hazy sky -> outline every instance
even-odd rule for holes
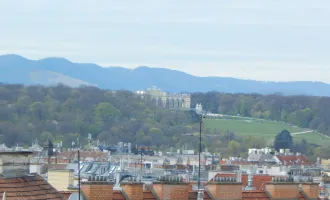
[[[76,62],[84,62],[95,63],[105,66],[121,66],[133,68],[140,65],[176,69],[200,76],[226,76],[260,80],[274,80],[278,81],[297,80],[316,80],[330,83],[330,0],[188,0],[76,0],[0,0],[0,54],[19,54],[28,58],[37,59],[48,57],[63,57]]]

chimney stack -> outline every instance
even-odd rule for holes
[[[272,199],[276,200],[277,199],[299,199],[299,192],[300,194],[299,188],[299,184],[293,182],[293,178],[273,178],[273,181],[269,183],[266,183],[265,190],[266,194]]]
[[[308,181],[310,182],[302,183],[301,187],[301,191],[303,195],[305,198],[306,199],[316,200],[318,199],[319,183],[315,183],[314,184],[313,179],[311,176]]]
[[[136,177],[131,177],[129,180],[129,182],[122,182],[121,185],[123,194],[129,198],[127,199],[134,200],[143,200],[143,183],[141,182],[135,181],[137,180]]]
[[[32,156],[32,152],[24,151],[14,151],[12,152],[0,152],[0,175],[6,178],[22,177],[27,176],[29,175],[30,159]]]
[[[87,198],[89,200],[112,199],[113,199],[113,182],[108,182],[105,177],[101,177],[97,178],[93,177],[89,177],[87,182],[82,182],[81,185],[82,183],[81,187],[82,191]]]
[[[153,193],[155,193],[157,197],[157,199],[168,200],[188,200],[188,187],[189,183],[184,182],[182,177],[176,176],[160,176],[157,182],[153,183],[153,187],[152,189]]]
[[[213,182],[209,182],[206,189],[209,194],[215,199],[222,200],[228,199],[237,200],[241,200],[242,198],[242,184],[241,182],[237,182],[235,177],[215,177]]]

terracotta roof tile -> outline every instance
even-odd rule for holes
[[[144,190],[146,191],[143,191],[143,199],[146,200],[156,200],[156,198],[152,193],[152,192],[148,190]]]
[[[194,192],[189,192],[188,195],[188,199],[191,200],[197,200],[197,191],[192,191]],[[204,191],[204,198],[202,199],[207,200],[211,200],[211,198],[206,191],[205,193]]]
[[[219,173],[214,176],[216,177],[236,177],[236,174],[234,173]],[[214,178],[213,178],[209,181],[212,182],[214,181]]]
[[[253,180],[252,184],[254,188],[255,187],[257,190],[261,190],[264,189],[265,183],[270,182],[272,182],[272,178],[275,176],[263,175],[255,175],[253,176]],[[248,184],[248,176],[247,174],[243,174],[242,177],[242,182],[243,186],[247,186]]]
[[[113,191],[113,200],[125,200],[125,198],[122,194],[121,191]]]
[[[242,199],[245,200],[269,200],[269,198],[264,191],[260,191],[256,190],[257,191],[244,191],[242,194]]]
[[[62,194],[55,189],[42,178],[38,174],[33,176],[28,176],[17,178],[0,178],[0,195],[2,196],[5,191],[6,193],[6,200],[39,200],[46,199],[57,200],[61,200],[65,199]]]
[[[264,191],[256,190],[252,190],[254,191],[243,191],[242,196],[243,198],[241,199],[246,200],[268,200],[270,199]],[[305,200],[305,199],[301,193],[299,193],[299,200]]]
[[[312,163],[308,161],[308,159],[304,156],[297,156],[293,155],[295,156],[277,156],[278,158],[282,163],[282,164],[287,165],[292,165],[303,164],[308,165],[312,164]]]
[[[252,163],[248,161],[230,161],[230,164],[233,165],[252,165]],[[219,163],[220,165],[224,165],[228,164],[227,161],[223,160],[220,160]]]

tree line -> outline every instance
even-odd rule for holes
[[[321,97],[298,95],[300,96],[284,96],[280,94],[267,95],[253,94],[228,94],[216,92],[210,92],[206,93],[196,93],[192,94],[192,105],[199,103],[203,103],[203,108],[207,111],[229,115],[238,115],[248,117],[259,118],[284,122],[305,128],[309,128],[330,136],[330,97]]]

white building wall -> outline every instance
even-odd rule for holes
[[[269,167],[263,166],[265,167],[259,167],[256,169],[256,173],[259,174],[269,175],[274,176],[286,176],[287,174],[288,168],[284,166],[275,166]]]

